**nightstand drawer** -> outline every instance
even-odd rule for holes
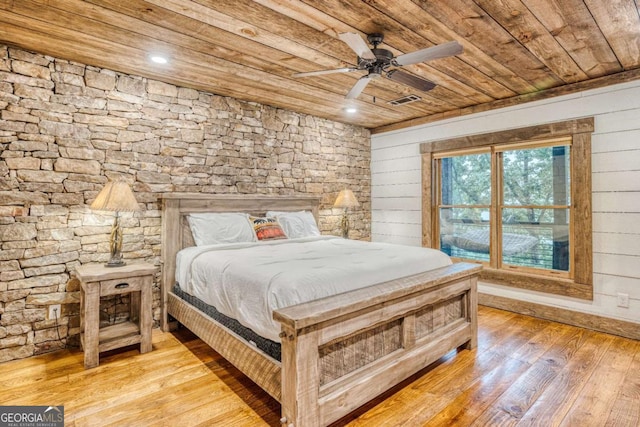
[[[124,279],[119,279],[100,281],[100,295],[103,296],[132,292],[136,291],[140,291],[144,282],[144,277],[132,277]]]

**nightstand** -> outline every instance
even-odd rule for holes
[[[137,263],[118,267],[106,267],[101,264],[90,264],[81,266],[76,269],[76,275],[81,283],[80,314],[81,342],[84,353],[84,365],[85,369],[96,367],[99,363],[99,353],[118,348],[139,343],[141,354],[152,350],[151,336],[152,322],[152,288],[154,275],[157,270],[156,266],[146,263]],[[130,317],[129,321],[99,328],[100,308],[100,297],[123,294],[130,294]]]

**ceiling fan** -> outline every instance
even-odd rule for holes
[[[346,95],[346,99],[354,99],[358,97],[372,79],[384,76],[392,80],[425,92],[432,89],[437,85],[427,80],[394,68],[461,54],[464,49],[456,40],[394,57],[393,53],[387,49],[377,48],[384,40],[383,34],[377,33],[368,35],[367,39],[373,48],[369,48],[363,38],[358,33],[340,33],[339,38],[344,42],[358,55],[357,66],[327,70],[296,73],[292,77],[303,77],[337,73],[345,73],[357,71],[367,71],[366,75],[360,78]]]

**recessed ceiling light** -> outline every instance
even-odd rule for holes
[[[152,55],[151,54],[150,59],[152,62],[160,64],[164,64],[168,63],[167,57],[166,59],[165,57],[158,55]]]
[[[349,107],[345,108],[346,109],[344,110],[348,113],[352,114],[357,112],[357,109],[354,107]]]

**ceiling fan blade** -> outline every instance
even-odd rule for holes
[[[401,66],[405,65],[409,65],[431,60],[457,55],[463,53],[463,47],[456,41],[452,41],[446,43],[434,46],[398,56],[395,60],[396,64]]]
[[[358,97],[362,92],[370,81],[371,80],[368,76],[364,76],[359,79],[351,89],[346,96],[346,99],[354,99]]]
[[[393,70],[386,74],[387,78],[388,78],[399,83],[401,83],[416,89],[422,91],[426,92],[432,89],[437,85],[429,81],[405,72],[398,70]]]
[[[360,58],[370,60],[376,60],[376,56],[374,54],[360,35],[355,33],[340,33],[339,38],[349,46]]]
[[[291,76],[294,77],[303,77],[320,75],[338,73],[345,73],[354,71],[358,71],[358,69],[356,68],[338,68],[340,69],[322,70],[307,72],[295,73]]]

